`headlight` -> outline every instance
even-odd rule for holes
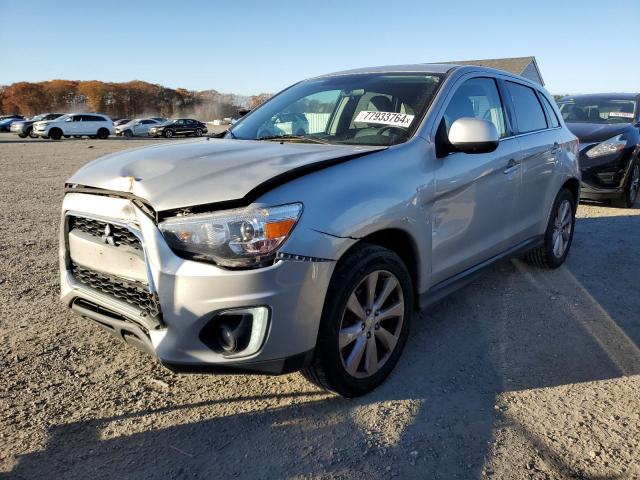
[[[592,158],[613,154],[620,152],[626,147],[627,143],[626,139],[623,138],[623,134],[614,137],[609,139],[597,145],[586,152],[587,157]]]
[[[159,228],[171,248],[189,254],[211,260],[217,264],[228,267],[245,267],[256,266],[272,260],[299,220],[302,210],[302,203],[291,204],[267,208],[247,208],[230,210],[208,214],[200,214],[170,218],[160,223]]]

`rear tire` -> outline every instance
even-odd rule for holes
[[[563,188],[558,194],[554,202],[542,245],[528,252],[525,257],[526,262],[541,268],[552,269],[560,267],[565,261],[570,249],[572,242],[575,224],[576,200],[573,194],[570,190]]]
[[[50,130],[49,133],[48,137],[49,137],[52,139],[57,141],[61,139],[63,134],[62,135],[62,131],[58,128],[54,128]]]
[[[355,249],[339,263],[332,277],[326,296],[313,361],[301,373],[311,383],[345,397],[355,397],[369,392],[385,380],[395,366],[402,352],[408,336],[410,320],[413,312],[413,291],[411,277],[401,259],[392,251],[375,245],[363,244]],[[369,281],[373,286],[373,294],[369,296]],[[382,295],[387,290],[388,296]]]
[[[632,208],[636,202],[640,189],[640,161],[635,161],[631,170],[631,175],[622,197],[616,200],[612,200],[611,204],[615,207],[622,208]]]
[[[202,130],[203,129],[197,128],[195,131],[195,136],[197,137],[201,137],[203,133]]]
[[[108,138],[110,133],[108,129],[104,128],[100,128],[97,133],[97,135],[96,135],[98,139],[104,140]]]

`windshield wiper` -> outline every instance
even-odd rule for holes
[[[258,140],[292,140],[305,141],[313,143],[327,144],[331,143],[326,140],[316,137],[311,136],[293,135],[286,134],[284,135],[278,135],[264,136],[255,139]]]

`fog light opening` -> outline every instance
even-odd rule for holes
[[[259,351],[264,341],[268,325],[269,311],[267,307],[255,307],[229,310],[218,313],[201,331],[200,338],[208,347],[228,358],[232,358],[249,356]]]

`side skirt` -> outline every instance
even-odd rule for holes
[[[544,235],[539,235],[523,242],[497,255],[486,260],[435,285],[425,292],[420,295],[419,302],[420,311],[439,302],[455,291],[463,287],[472,281],[484,270],[498,261],[519,256],[524,253],[543,244],[544,239]]]

